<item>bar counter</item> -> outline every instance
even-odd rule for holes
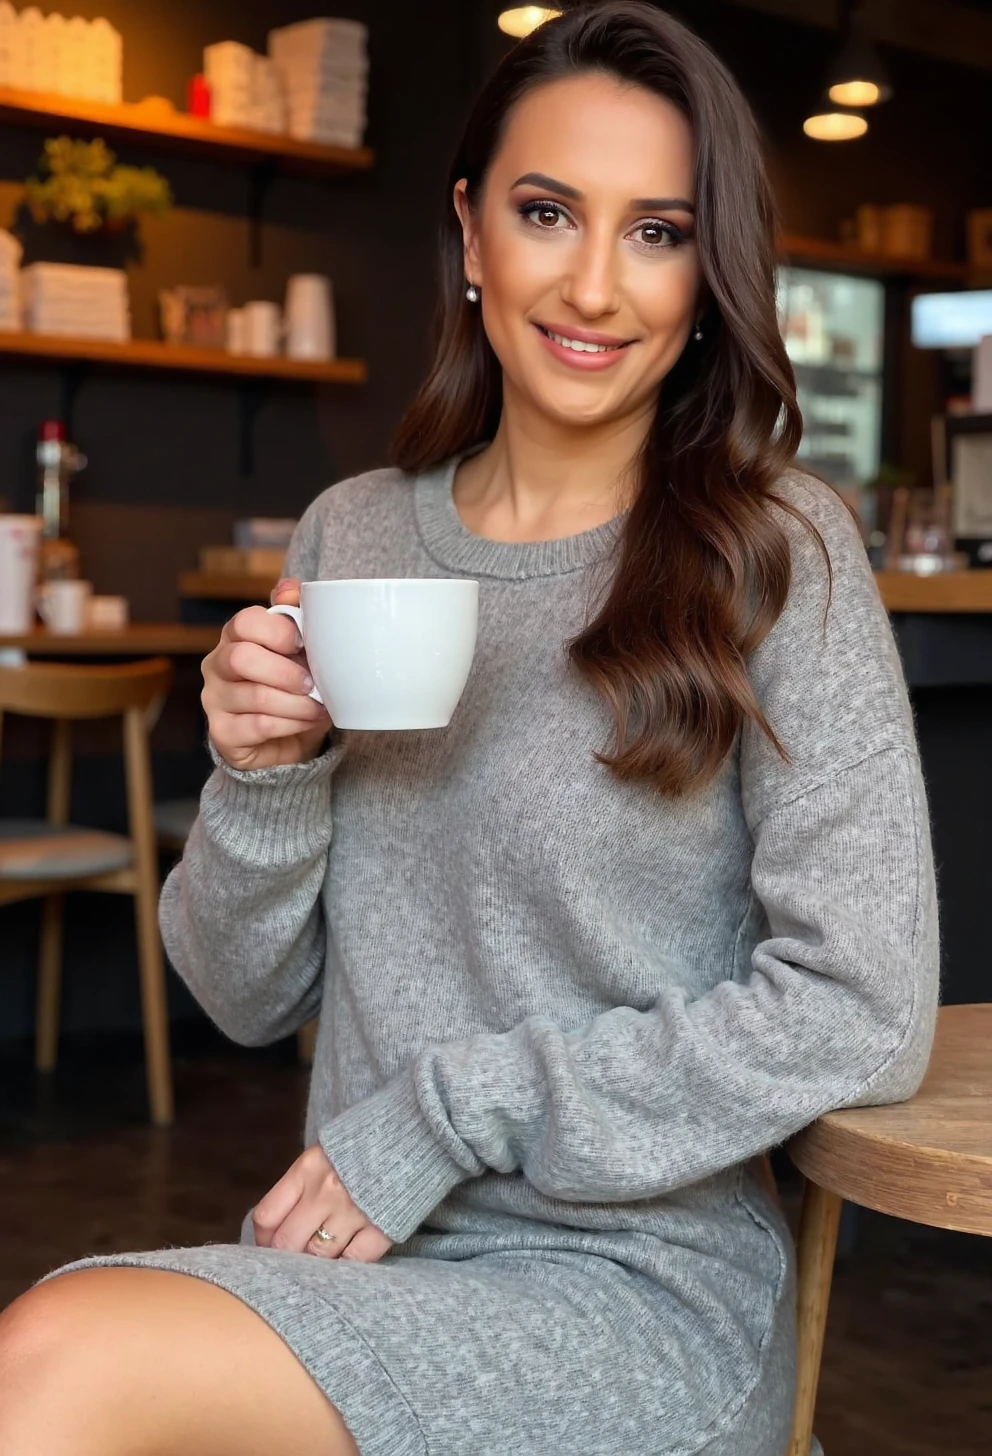
[[[138,623],[116,630],[88,630],[73,634],[55,634],[40,626],[26,634],[0,633],[0,649],[19,649],[34,657],[123,656],[204,656],[216,646],[221,626],[197,625],[171,622],[167,623]]]

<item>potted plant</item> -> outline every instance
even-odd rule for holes
[[[54,223],[69,227],[75,234],[94,235],[135,230],[142,215],[160,216],[167,212],[173,201],[169,182],[152,168],[118,165],[115,155],[100,138],[88,142],[62,137],[47,140],[35,175],[26,181],[26,201],[35,223]]]

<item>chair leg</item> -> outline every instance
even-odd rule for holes
[[[804,1191],[797,1250],[798,1256],[797,1320],[798,1345],[796,1399],[788,1456],[810,1456],[814,1415],[828,1310],[831,1282],[843,1201],[839,1196],[822,1189],[807,1179]]]
[[[315,1018],[300,1028],[297,1033],[297,1054],[300,1064],[308,1066],[312,1064],[314,1055],[318,1026],[318,1020]]]
[[[147,1086],[152,1119],[155,1124],[164,1126],[172,1123],[174,1111],[163,954],[157,921],[157,886],[140,883],[135,895],[135,901]]]
[[[54,893],[43,900],[37,992],[35,1067],[40,1072],[50,1072],[54,1070],[57,1060],[60,1014],[63,945],[63,895]]]
[[[152,812],[151,773],[146,726],[141,710],[130,709],[125,713],[124,730],[126,771],[131,835],[135,853],[135,906],[141,988],[147,1086],[152,1120],[156,1125],[168,1125],[173,1121],[174,1109],[169,1044],[169,1031],[163,954],[157,919],[158,883]]]

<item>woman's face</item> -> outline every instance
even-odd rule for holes
[[[465,277],[479,286],[485,331],[504,371],[507,385],[557,422],[591,426],[635,414],[656,401],[658,385],[681,355],[700,311],[701,273],[694,233],[694,165],[692,132],[683,114],[652,92],[601,75],[586,74],[545,84],[526,95],[514,109],[488,175],[477,214],[470,213],[461,181],[454,196],[465,234]]]

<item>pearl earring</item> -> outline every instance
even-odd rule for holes
[[[703,337],[703,329],[698,324],[693,334],[694,341],[701,341]]]
[[[476,303],[479,299],[480,294],[478,289],[475,284],[470,283],[467,288],[466,293],[467,300],[472,303]]]

